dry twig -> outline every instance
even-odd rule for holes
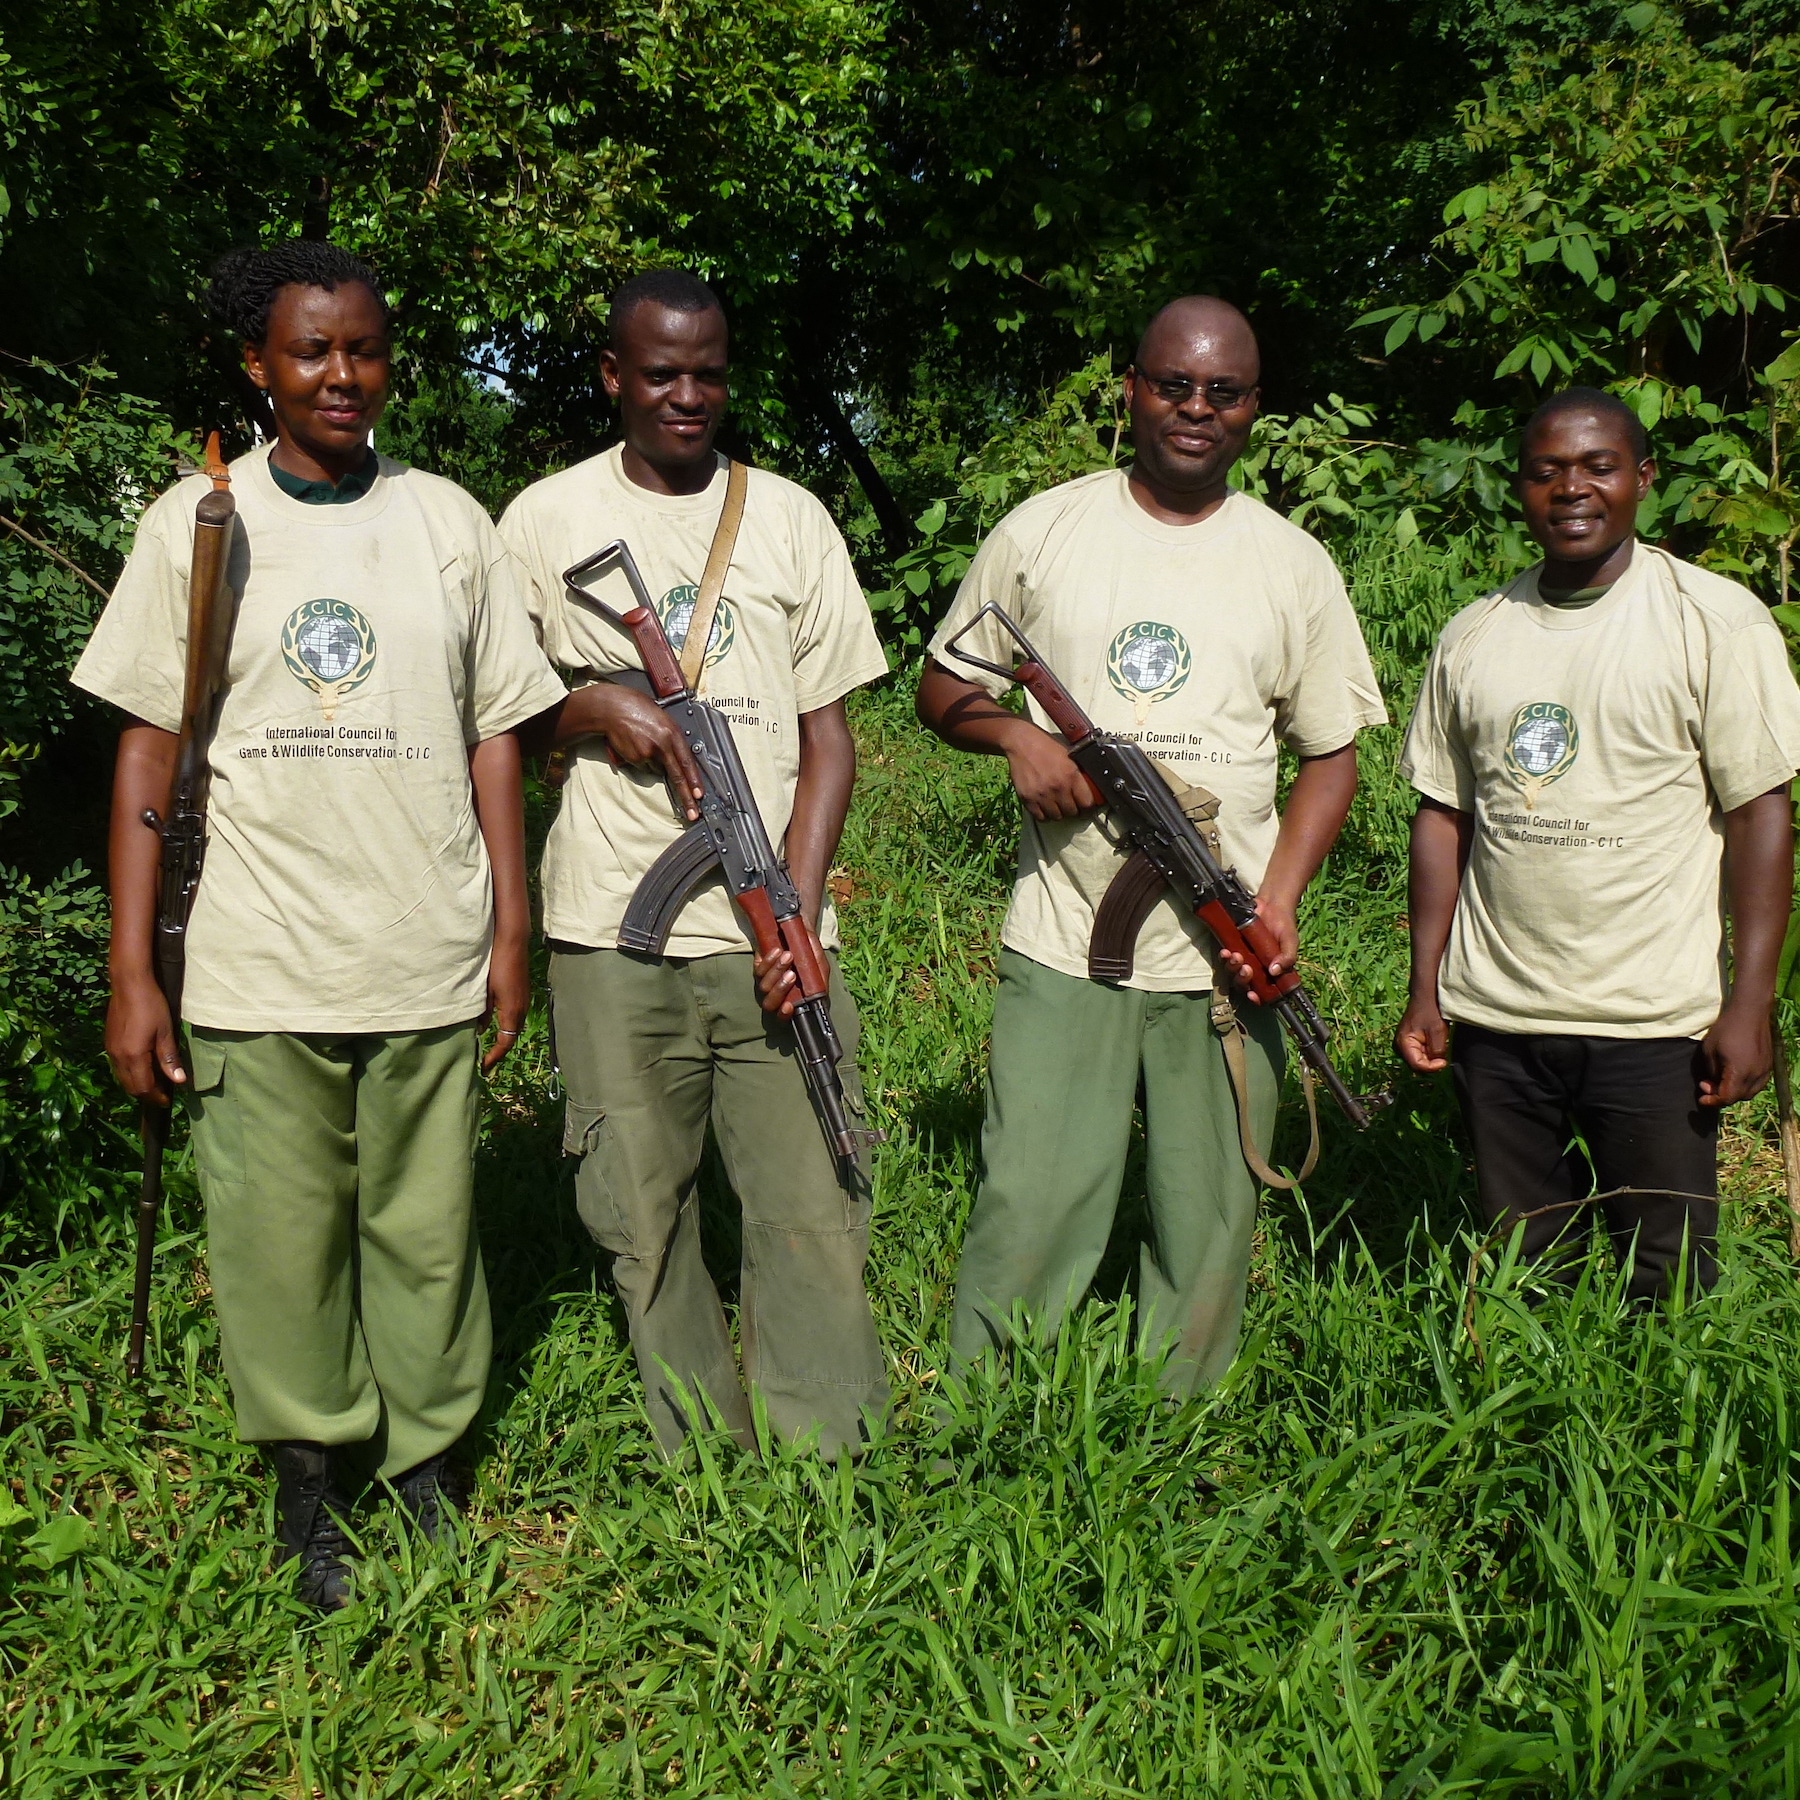
[[[1716,1205],[1722,1203],[1720,1196],[1657,1188],[1619,1187],[1572,1201],[1556,1203],[1524,1213],[1506,1215],[1470,1253],[1467,1269],[1462,1327],[1474,1350],[1478,1366],[1486,1367],[1480,1339],[1474,1327],[1476,1283],[1480,1262],[1499,1239],[1532,1220],[1554,1213],[1602,1203],[1614,1198],[1633,1196],[1658,1196],[1700,1201]]]

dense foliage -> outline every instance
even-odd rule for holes
[[[949,1285],[972,1177],[994,939],[1013,812],[993,770],[926,752],[907,721],[906,670],[984,530],[1027,493],[1130,456],[1118,376],[1152,307],[1193,288],[1239,300],[1265,342],[1265,411],[1239,479],[1328,541],[1345,567],[1395,716],[1449,612],[1527,555],[1506,481],[1520,421],[1544,390],[1580,378],[1621,392],[1651,429],[1663,469],[1643,529],[1752,583],[1800,641],[1793,562],[1800,531],[1800,5],[1380,0],[1174,6],[1142,0],[545,0],[77,0],[0,17],[0,1260],[9,1266],[0,1339],[0,1791],[24,1795],[735,1792],[1682,1795],[1800,1788],[1791,1545],[1795,1299],[1776,1255],[1770,1103],[1735,1118],[1725,1164],[1736,1208],[1724,1290],[1706,1307],[1626,1330],[1606,1280],[1534,1312],[1491,1259],[1465,1290],[1469,1181],[1440,1088],[1412,1082],[1366,1141],[1336,1136],[1303,1205],[1274,1207],[1259,1247],[1249,1347],[1228,1391],[1170,1415],[1120,1345],[1137,1176],[1098,1307],[1063,1349],[967,1407],[937,1410]],[[113,725],[65,682],[142,507],[206,423],[248,442],[258,409],[197,300],[216,252],[300,232],[331,235],[377,263],[401,325],[400,389],[382,446],[464,481],[489,507],[608,438],[592,369],[612,285],[662,260],[702,269],[726,294],[736,329],[736,449],[811,482],[851,535],[898,671],[858,712],[863,774],[840,879],[871,1080],[896,1141],[883,1163],[875,1290],[901,1401],[893,1438],[855,1474],[701,1454],[672,1475],[649,1466],[619,1324],[560,1186],[542,1022],[496,1094],[482,1161],[484,1225],[503,1333],[475,1531],[465,1553],[424,1558],[378,1517],[367,1605],[321,1628],[263,1576],[261,1479],[230,1443],[189,1180],[173,1171],[148,1408],[118,1384],[132,1134],[97,1058],[106,930],[98,883]],[[1405,794],[1390,732],[1370,734],[1357,810],[1308,907],[1311,966],[1362,1085],[1384,1086],[1403,981]]]

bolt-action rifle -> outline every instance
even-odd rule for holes
[[[206,446],[207,469],[214,488],[198,500],[189,583],[185,680],[173,782],[163,813],[146,808],[141,822],[160,835],[161,847],[152,968],[179,1031],[188,926],[204,860],[208,754],[230,641],[232,610],[226,580],[235,508],[216,432]],[[136,1380],[143,1368],[156,1229],[161,1209],[163,1156],[169,1131],[170,1105],[147,1099],[138,1111],[144,1170],[136,1218],[136,1263],[127,1374]]]
[[[1362,1129],[1369,1121],[1365,1105],[1345,1085],[1327,1054],[1328,1030],[1297,972],[1269,973],[1279,946],[1256,910],[1255,898],[1235,870],[1221,863],[1213,823],[1218,801],[1198,788],[1178,795],[1139,744],[1097,728],[1053,674],[1009,614],[990,601],[944,646],[948,655],[1025,687],[1065,740],[1071,758],[1087,784],[1089,806],[1106,808],[1132,852],[1101,901],[1090,942],[1089,975],[1114,984],[1130,979],[1138,934],[1152,907],[1169,889],[1202,920],[1222,948],[1243,959],[1250,996],[1279,1015],[1299,1053],[1353,1124]],[[1022,654],[1016,666],[1000,666],[957,647],[989,615],[1007,632]]]
[[[626,632],[636,644],[656,702],[680,729],[701,775],[700,817],[658,858],[639,884],[620,925],[619,948],[661,956],[677,916],[699,882],[718,870],[747,921],[760,955],[784,948],[790,952],[800,996],[791,1016],[802,1072],[828,1144],[846,1177],[860,1147],[885,1141],[885,1133],[851,1125],[838,1066],[844,1054],[829,1012],[827,969],[804,922],[801,900],[785,863],[775,854],[725,716],[697,697],[682,670],[626,542],[618,539],[564,572],[564,583],[574,597]],[[621,614],[580,585],[582,579],[619,566],[638,604]],[[685,817],[691,796],[675,793],[678,816]]]

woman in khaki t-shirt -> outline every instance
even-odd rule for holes
[[[123,1087],[152,1104],[185,1095],[207,1216],[209,1273],[241,1438],[268,1447],[278,1475],[281,1542],[307,1599],[330,1608],[350,1598],[343,1520],[360,1479],[388,1481],[427,1532],[439,1533],[455,1495],[446,1456],[481,1404],[491,1339],[471,1206],[479,1021],[496,1019],[490,1068],[516,1039],[528,1002],[519,755],[510,728],[562,698],[513,588],[513,563],[478,506],[454,485],[379,457],[367,443],[388,394],[387,312],[368,269],[331,245],[295,243],[227,258],[214,281],[213,303],[243,339],[249,376],[271,399],[278,437],[232,465],[231,647],[210,745],[207,852],[188,932],[184,1053],[151,967],[159,840],[140,817],[167,809],[181,707],[198,476],[157,499],[73,680],[128,713],[118,752],[110,859],[114,917],[107,1050]]]

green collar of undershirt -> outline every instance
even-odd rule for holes
[[[371,447],[361,467],[344,476],[337,484],[322,480],[311,480],[291,474],[269,461],[269,471],[279,488],[290,497],[309,505],[348,504],[361,499],[370,491],[379,474],[379,458]]]
[[[1612,583],[1578,589],[1558,589],[1545,587],[1540,583],[1539,596],[1542,601],[1559,609],[1576,610],[1592,605],[1610,591]]]

